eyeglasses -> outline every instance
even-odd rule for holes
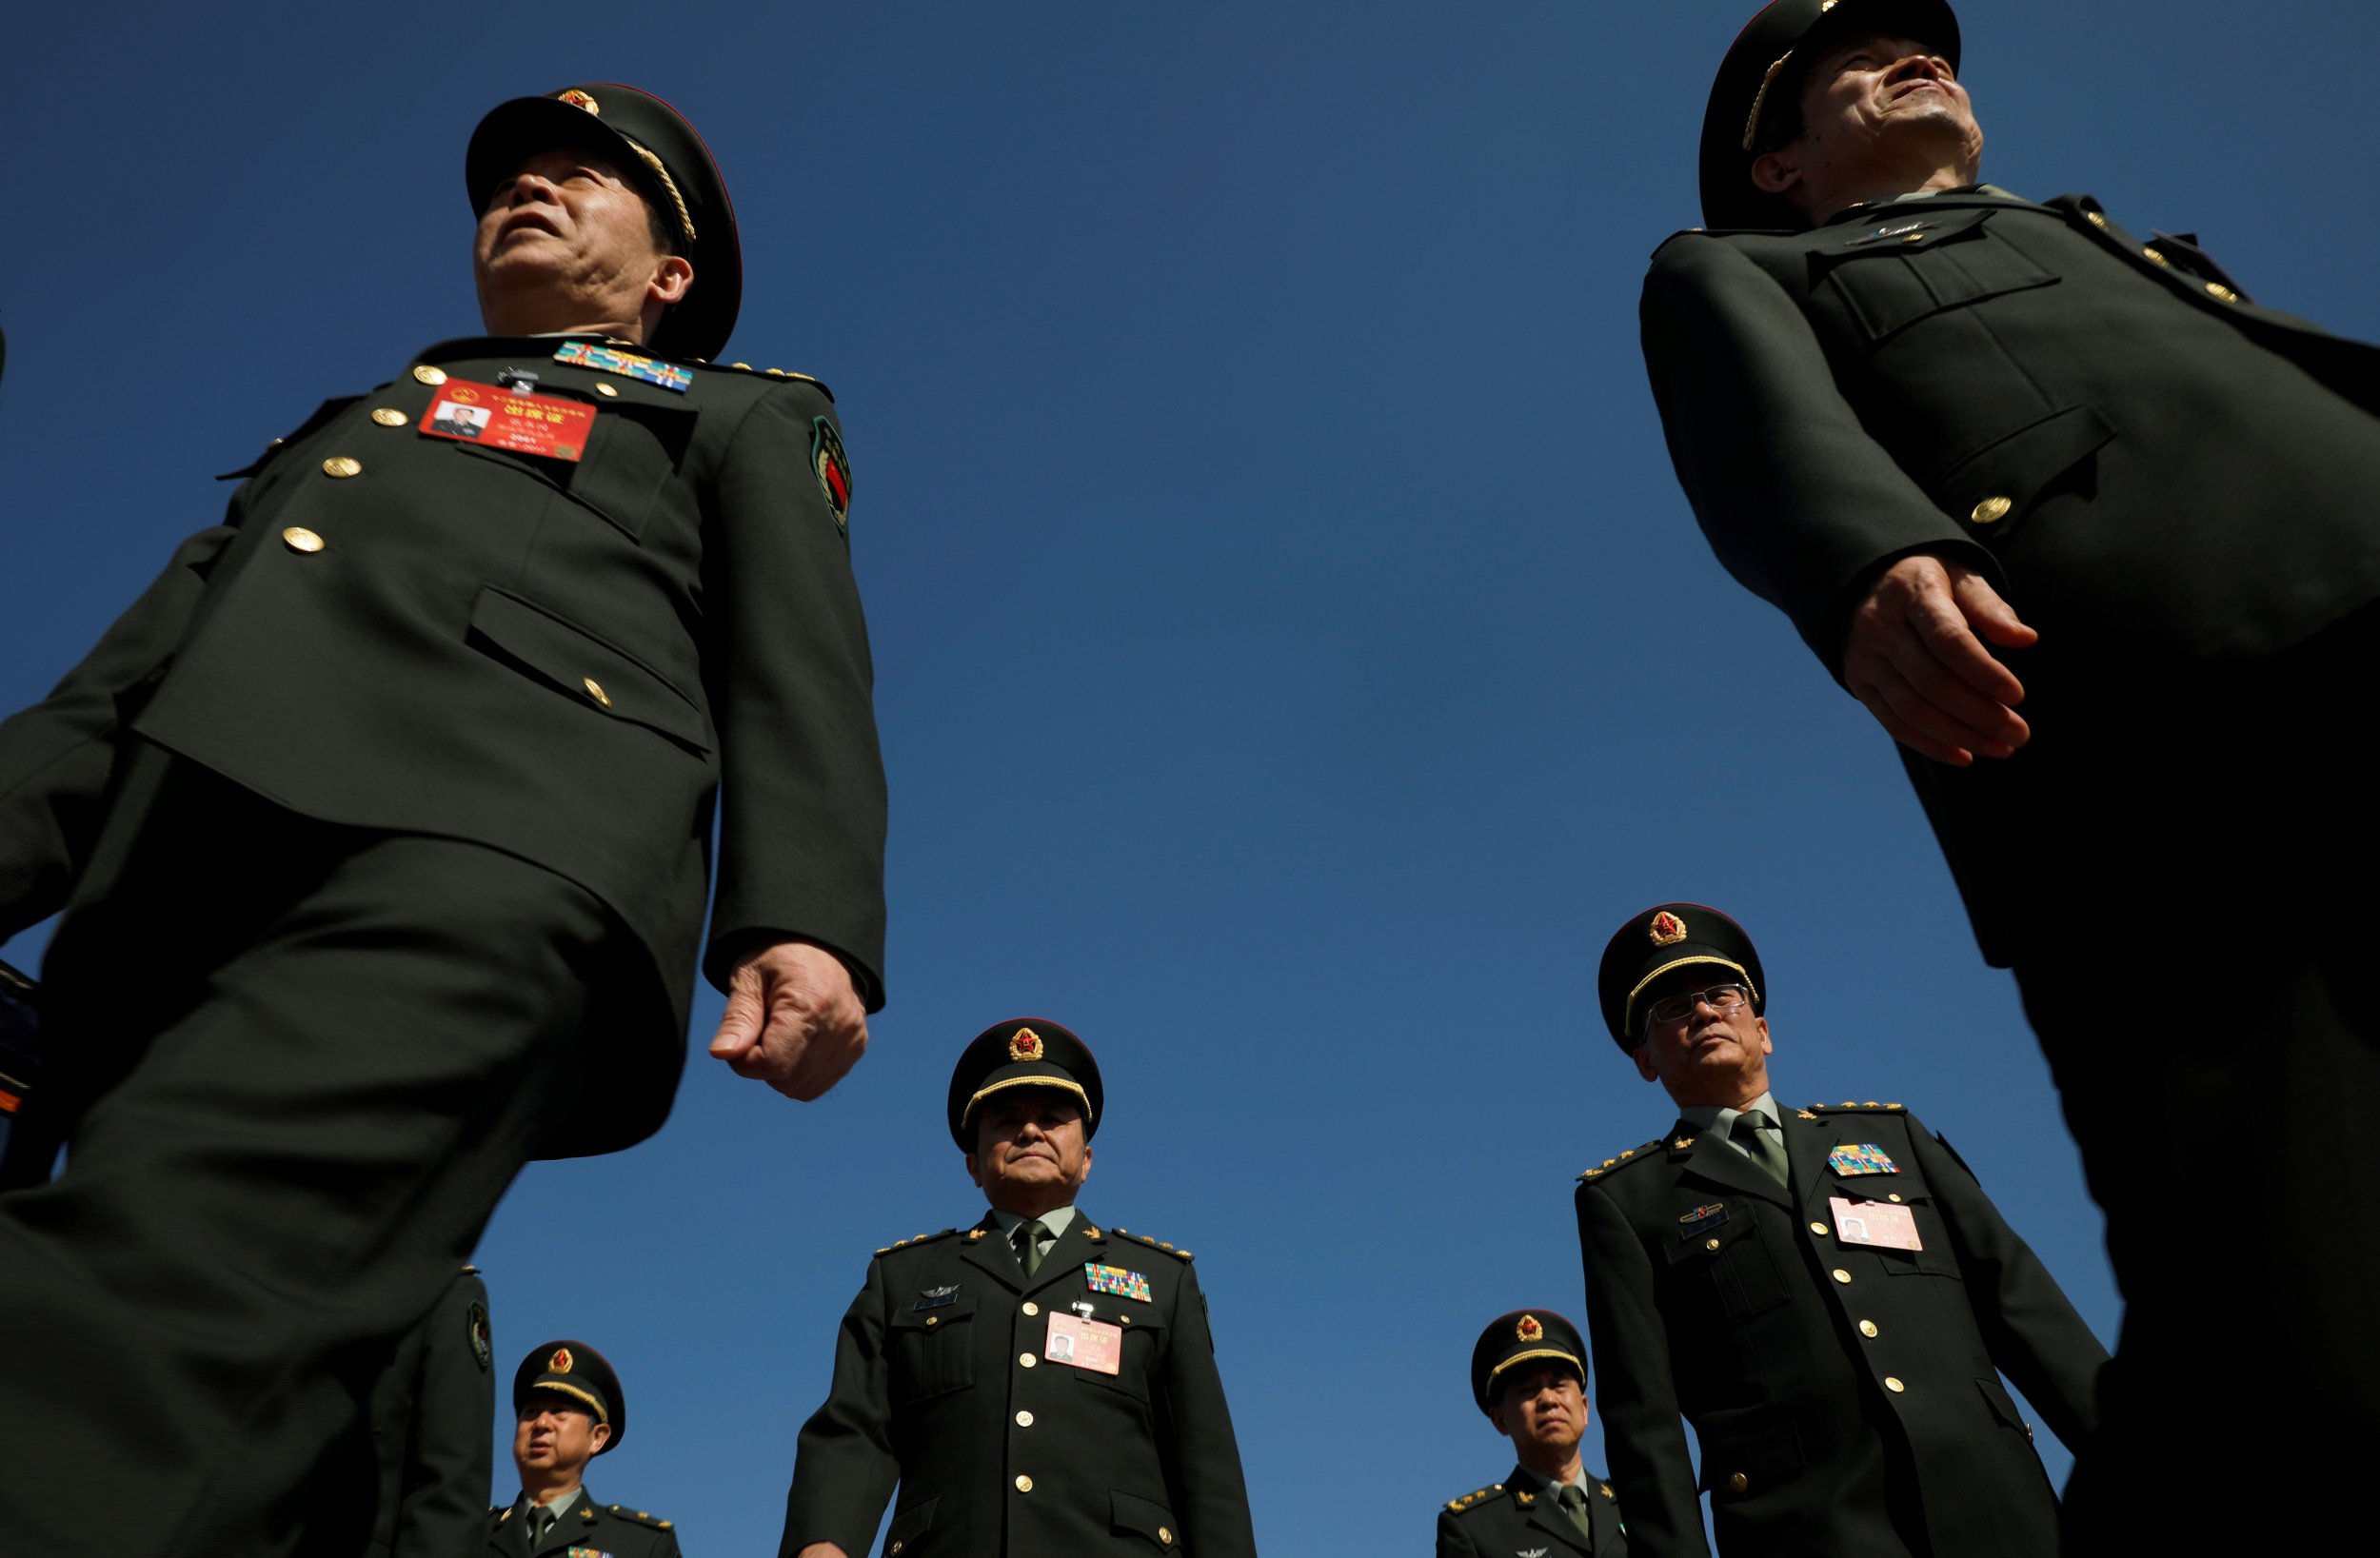
[[[1648,1024],[1669,1024],[1681,1021],[1690,1016],[1698,1005],[1708,1005],[1721,1016],[1732,1014],[1748,1004],[1752,998],[1750,990],[1742,984],[1727,983],[1697,991],[1677,993],[1656,1001],[1646,1009]]]

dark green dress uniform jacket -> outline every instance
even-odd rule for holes
[[[2071,1448],[2095,1425],[2094,1384],[2107,1355],[2053,1279],[1951,1151],[1896,1105],[1790,1112],[1784,1122],[1791,1193],[1736,1149],[1688,1125],[1583,1175],[1576,1195],[1594,1368],[1612,1474],[1636,1554],[1664,1558],[1707,1554],[1696,1488],[1711,1491],[1717,1548],[1731,1558],[1876,1558],[1930,1550],[1934,1558],[1993,1558],[2057,1551],[2057,1505],[2024,1420],[1998,1377],[2005,1371]],[[1909,1208],[1923,1250],[1914,1252],[1842,1242],[1831,1198]],[[1836,1147],[1877,1148],[1899,1172],[1849,1173],[1829,1167]],[[1694,1475],[1680,1419],[1693,1422],[1702,1453],[1700,1484]]]
[[[681,1558],[673,1522],[619,1505],[598,1506],[590,1489],[583,1489],[579,1499],[531,1552],[521,1531],[517,1505],[487,1509],[484,1522],[485,1537],[454,1551],[479,1558]]]
[[[1201,1294],[1187,1253],[1097,1224],[1080,1211],[1028,1280],[989,1215],[974,1229],[926,1236],[880,1251],[839,1332],[831,1394],[801,1430],[782,1553],[791,1555],[812,1542],[828,1541],[862,1558],[897,1482],[900,1496],[883,1551],[904,1558],[1068,1558],[1100,1553],[1247,1558],[1256,1551],[1241,1469]],[[1115,1376],[1049,1360],[1044,1353],[1051,1315],[1080,1310],[1122,1331],[1120,1371]],[[1148,1300],[1091,1291],[1085,1266],[1118,1267],[1146,1277]]]
[[[2043,637],[2013,661],[2026,680],[2038,737],[2017,760],[1957,770],[1905,756],[1993,962],[2023,961],[2026,937],[2062,936],[2073,854],[2046,844],[2065,837],[2052,725],[2070,740],[2152,676],[2172,680],[2280,653],[2380,596],[2380,352],[2250,302],[2190,240],[2131,237],[2086,196],[2031,202],[1950,193],[1860,208],[1806,233],[1683,232],[1656,251],[1641,300],[1643,349],[1676,471],[1714,550],[1737,580],[1785,611],[1824,663],[1836,672],[1849,613],[1884,564],[1922,549],[1977,566]],[[2078,755],[2081,778],[2120,786],[2112,759]]]
[[[870,700],[871,662],[843,527],[815,464],[821,444],[842,448],[830,401],[809,381],[699,365],[685,393],[554,360],[555,339],[462,339],[433,345],[370,394],[330,402],[248,470],[221,525],[198,534],[48,700],[0,725],[0,935],[60,908],[90,848],[128,729],[302,815],[341,824],[471,840],[537,863],[594,893],[634,932],[659,978],[628,1056],[596,1068],[586,1117],[562,1136],[582,1153],[625,1146],[659,1126],[681,1068],[693,951],[703,924],[715,799],[724,791],[707,972],[723,979],[740,944],[764,933],[802,934],[845,956],[871,1008],[882,1003],[883,788]],[[536,372],[538,392],[595,408],[583,460],[573,464],[420,433],[438,376],[492,385],[506,367]]]
[[[475,1270],[465,1269],[400,1346],[370,1398],[370,1423],[380,1471],[380,1493],[367,1558],[456,1558],[471,1547],[483,1522],[490,1478],[494,1395],[486,1285]]]
[[[1533,1551],[1549,1558],[1624,1558],[1629,1550],[1611,1485],[1593,1481],[1587,1508],[1592,1535],[1584,1535],[1554,1501],[1536,1490],[1540,1485],[1517,1467],[1506,1481],[1450,1501],[1438,1515],[1436,1558],[1518,1558]]]

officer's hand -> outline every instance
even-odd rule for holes
[[[834,954],[810,942],[788,940],[768,945],[739,962],[731,978],[724,1015],[708,1051],[742,1076],[764,1080],[776,1091],[802,1101],[815,1100],[833,1088],[860,1058],[867,1044],[865,1012],[847,969]]]
[[[1888,567],[1852,616],[1843,658],[1844,682],[1894,739],[1938,761],[1967,767],[1976,755],[2007,759],[2031,737],[2028,723],[2014,711],[2025,693],[2019,679],[1988,652],[1982,640],[2010,648],[2029,646],[2038,639],[1975,569],[1920,553],[1904,558]]]
[[[849,1558],[844,1549],[833,1543],[813,1543],[797,1551],[795,1558]]]

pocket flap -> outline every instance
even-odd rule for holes
[[[1976,1384],[1993,1414],[2003,1426],[2021,1430],[2031,1437],[2033,1429],[2023,1418],[2012,1397],[1998,1379],[1977,1377]]]
[[[1794,1423],[1789,1419],[1759,1429],[1715,1437],[1705,1444],[1699,1489],[1718,1498],[1755,1496],[1765,1492],[1795,1474],[1806,1462]]]
[[[897,1558],[926,1530],[930,1529],[939,1496],[925,1499],[898,1511],[887,1528],[883,1551],[885,1558]]]
[[[703,753],[711,750],[705,720],[700,709],[658,674],[590,634],[495,585],[482,589],[469,619],[472,632],[501,649],[506,657],[597,712],[651,728]]]
[[[2056,413],[1988,445],[1927,485],[1940,506],[1978,540],[1987,541],[2011,533],[2051,484],[2115,436],[2115,428],[2091,405],[2075,405]]]
[[[1993,212],[1987,207],[1941,213],[1905,212],[1811,255],[1815,281],[1822,278],[1847,305],[1872,342],[1880,342],[1928,315],[2007,293],[2053,284],[2059,279],[2012,245],[1992,235],[1988,223]]]
[[[1111,1490],[1111,1515],[1113,1531],[1143,1536],[1160,1551],[1171,1551],[1182,1539],[1168,1510],[1161,1505],[1150,1499],[1120,1490]]]
[[[894,1311],[887,1323],[889,1330],[897,1331],[914,1330],[934,1331],[960,1320],[970,1318],[976,1311],[979,1300],[969,1297],[922,1310],[913,1307]]]

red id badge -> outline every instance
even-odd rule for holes
[[[420,426],[421,433],[545,458],[573,462],[581,461],[595,409],[577,402],[451,379],[439,385]]]
[[[1903,1205],[1857,1201],[1843,1197],[1829,1198],[1841,1243],[1918,1252],[1924,1248],[1915,1228],[1912,1209]]]
[[[1120,1375],[1122,1329],[1120,1325],[1095,1321],[1063,1311],[1051,1311],[1044,1352],[1048,1360],[1112,1375]]]

